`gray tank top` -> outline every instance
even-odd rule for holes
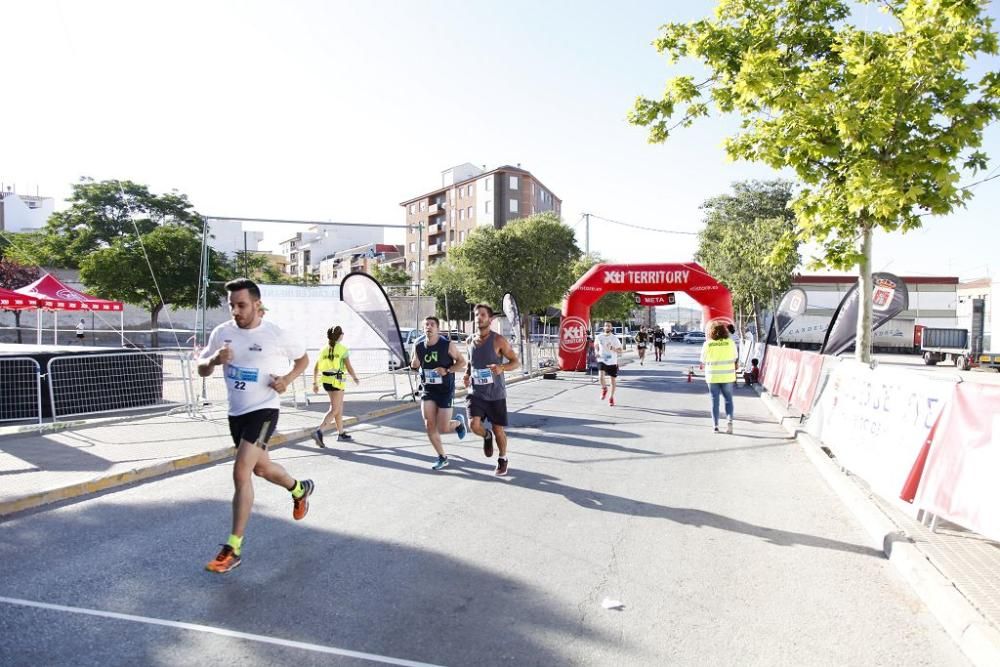
[[[479,345],[471,344],[472,388],[472,393],[480,399],[492,401],[506,398],[505,380],[503,374],[493,375],[487,365],[504,363],[504,359],[495,350],[496,343],[495,339],[496,333],[491,331],[486,340]]]

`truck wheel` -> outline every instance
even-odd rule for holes
[[[933,358],[930,352],[924,352],[923,356],[923,360],[925,365],[932,366],[936,365],[937,360]]]
[[[955,365],[956,369],[964,371],[969,369],[967,358],[963,355],[957,355],[954,360]]]

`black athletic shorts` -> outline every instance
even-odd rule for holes
[[[467,406],[470,419],[476,417],[487,420],[493,425],[504,426],[508,425],[506,399],[490,400],[484,400],[479,398],[474,394],[467,395]]]
[[[278,422],[279,410],[275,409],[262,409],[240,415],[228,417],[231,436],[236,447],[244,440],[256,444],[266,450],[266,444],[275,431]]]
[[[617,377],[618,373],[619,366],[616,364],[609,365],[602,362],[603,363],[599,363],[599,370],[604,372],[610,377]]]
[[[328,392],[333,391],[343,391],[343,389],[335,386],[331,384],[323,383],[322,386],[324,390]]]
[[[447,409],[453,407],[454,391],[448,392],[429,391],[425,390],[422,397],[422,401],[430,401],[435,403],[439,409]]]

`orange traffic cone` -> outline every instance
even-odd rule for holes
[[[691,384],[693,377],[693,367],[689,367],[689,370],[687,378],[687,382]]]

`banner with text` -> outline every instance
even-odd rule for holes
[[[909,512],[915,512],[914,506],[901,502],[899,495],[931,427],[953,392],[954,381],[919,375],[911,371],[881,367],[873,369],[852,360],[842,360],[833,370],[807,422],[807,431],[832,451],[841,465],[865,480],[876,493]]]

